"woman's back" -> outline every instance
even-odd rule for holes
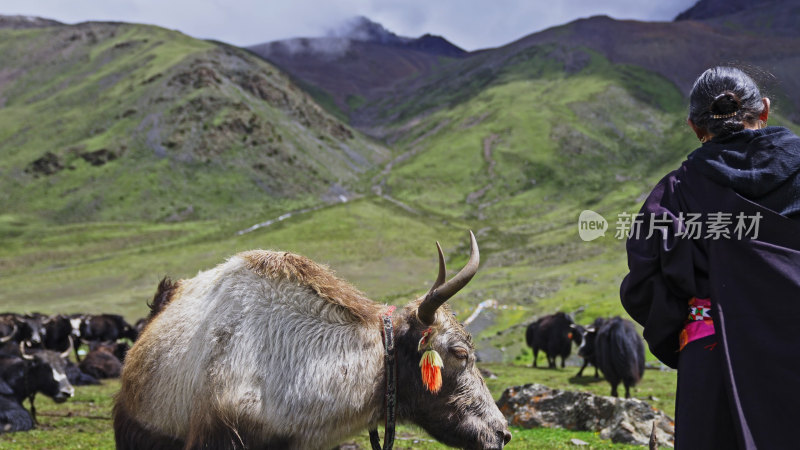
[[[676,406],[676,448],[791,448],[795,439],[790,433],[794,420],[787,412],[800,402],[800,390],[792,388],[800,382],[800,334],[793,332],[800,315],[800,223],[795,219],[800,218],[800,139],[786,128],[766,127],[770,105],[750,78],[736,68],[711,68],[698,78],[693,88],[688,123],[702,143],[679,168],[661,179],[642,206],[640,233],[629,237],[627,244],[629,272],[621,284],[621,302],[630,315],[644,327],[643,334],[653,354],[669,366],[679,368]]]

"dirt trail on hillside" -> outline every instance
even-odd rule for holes
[[[480,189],[469,194],[468,194],[466,199],[467,203],[475,203],[482,199],[489,190],[494,187],[494,180],[496,176],[495,169],[496,162],[493,157],[494,148],[502,141],[498,134],[492,134],[484,138],[483,143],[483,157],[487,165],[487,174],[490,182],[488,183]],[[490,205],[492,203],[483,203],[478,205],[479,215],[481,210]]]
[[[419,211],[395,198],[388,195],[390,190],[386,184],[393,168],[397,165],[407,161],[427,148],[426,146],[422,146],[421,142],[440,131],[444,127],[450,124],[450,120],[443,120],[434,127],[415,139],[410,145],[410,149],[402,153],[386,164],[380,173],[373,178],[372,192],[395,204],[407,211],[419,215]]]

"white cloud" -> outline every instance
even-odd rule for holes
[[[212,0],[142,0],[117,1],[98,0],[4,0],[0,14],[16,14],[35,15],[72,23],[89,20],[108,20],[155,24],[201,38],[212,38],[240,46],[293,37],[323,36],[325,32],[351,17],[362,15],[378,22],[399,35],[415,37],[425,33],[442,35],[461,47],[470,50],[503,45],[533,32],[568,22],[578,18],[604,14],[617,18],[648,20],[669,20],[692,5],[696,0],[676,0],[669,2],[643,2],[639,0],[616,0],[600,2],[593,0],[530,1],[522,0],[381,0],[238,0],[234,1]]]

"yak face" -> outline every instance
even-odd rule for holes
[[[17,340],[27,342],[32,346],[41,346],[43,339],[43,328],[40,321],[36,317],[20,316],[15,317],[15,322],[18,327]]]
[[[423,384],[419,363],[423,352],[418,350],[418,343],[428,326],[419,321],[413,305],[406,309],[403,324],[399,327],[397,340],[398,362],[398,397],[399,417],[415,422],[443,444],[468,449],[501,449],[511,438],[505,419],[497,407],[476,365],[476,356],[470,335],[455,319],[446,306],[442,306],[436,315],[436,322],[429,327],[434,330],[433,347],[441,356],[443,361],[441,390],[437,393],[430,392]]]
[[[583,337],[586,331],[584,327],[578,324],[574,323],[570,325],[570,330],[567,337],[579,347],[583,345]]]
[[[500,449],[511,439],[505,418],[500,412],[475,364],[476,358],[471,338],[462,325],[458,323],[445,302],[454,295],[470,281],[477,271],[480,259],[478,246],[474,234],[470,231],[470,257],[466,265],[451,280],[446,280],[446,270],[444,254],[438,242],[439,270],[437,278],[429,292],[405,308],[399,321],[397,336],[398,386],[398,416],[421,426],[439,441],[451,446],[479,450]],[[420,363],[425,348],[419,350],[419,342],[426,330],[430,330],[428,341],[443,360],[441,389],[434,394],[423,385]]]
[[[48,350],[35,352],[33,355],[23,355],[24,358],[29,359],[33,362],[30,373],[30,375],[39,391],[50,397],[57,403],[61,403],[74,395],[74,388],[70,383],[66,374],[66,362],[62,355],[57,352]],[[66,353],[72,350],[69,348]]]
[[[595,354],[595,344],[597,332],[607,320],[598,316],[590,326],[582,328],[582,341],[579,346],[578,355],[584,358],[588,358],[593,359]]]
[[[71,345],[69,340],[71,335],[73,340],[77,337],[73,334],[74,328],[69,317],[61,315],[57,315],[49,318],[43,322],[44,337],[43,335],[44,348],[53,350],[62,351]]]
[[[585,358],[589,358],[594,356],[594,344],[596,336],[596,330],[592,328],[586,328],[583,333],[583,340],[578,349],[578,356]]]
[[[79,339],[81,336],[80,327],[81,329],[81,324],[83,320],[83,315],[74,315],[69,317],[70,327],[70,335],[75,339]]]

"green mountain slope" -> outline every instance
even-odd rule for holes
[[[657,168],[680,157],[679,147],[671,141],[682,128],[683,97],[668,81],[634,67],[613,65],[596,53],[580,49],[570,50],[569,59],[585,58],[582,69],[571,74],[566,70],[561,47],[541,46],[532,49],[501,69],[489,83],[471,92],[460,89],[466,99],[450,107],[400,124],[397,133],[405,136],[396,143],[400,147],[422,135],[428,149],[394,170],[386,188],[401,198],[425,203],[426,191],[419,189],[421,177],[435,185],[438,177],[444,186],[434,190],[440,200],[427,199],[440,208],[450,206],[462,213],[478,210],[495,217],[525,214],[526,210],[510,212],[497,205],[519,195],[556,201],[574,201],[601,196],[624,181],[645,178]],[[433,104],[446,104],[448,100],[427,92],[423,99]],[[432,92],[449,95],[449,89],[443,88]]]
[[[684,97],[668,80],[636,67],[616,65],[589,49],[542,45],[517,55],[502,67],[494,67],[491,79],[483,79],[481,70],[470,71],[461,79],[443,76],[439,86],[432,78],[425,93],[406,99],[410,108],[425,104],[446,106],[419,111],[382,129],[400,151],[405,150],[409,156],[376,182],[377,190],[422,212],[468,223],[479,231],[484,257],[478,295],[460,300],[474,305],[488,297],[515,308],[497,311],[480,332],[479,349],[505,348],[505,353],[491,358],[514,359],[524,353],[524,327],[508,328],[528,321],[534,315],[558,310],[583,312],[577,320],[587,322],[598,315],[623,314],[617,298],[619,282],[626,271],[623,241],[614,237],[616,216],[623,212],[634,212],[652,184],[694,148],[695,140],[685,128]],[[582,242],[577,233],[578,215],[587,208],[606,216],[610,228],[605,237],[593,242]],[[451,88],[454,84],[461,87],[454,102]]]
[[[352,113],[352,125],[370,134],[384,137],[386,125],[416,117],[434,110],[451,107],[468,100],[476,93],[503,77],[508,67],[531,59],[533,54],[542,53],[568,73],[580,71],[589,61],[588,52],[599,55],[616,65],[634,66],[658,75],[674,84],[682,95],[687,95],[695,79],[706,68],[720,64],[735,64],[750,68],[768,95],[774,98],[782,114],[799,124],[800,87],[794,75],[800,66],[800,55],[797,36],[775,36],[728,23],[721,25],[692,21],[657,23],[615,20],[608,17],[599,16],[581,20],[533,34],[499,48],[470,53],[466,57],[438,66],[436,71],[414,78],[409,78],[394,84],[391,95],[363,105]],[[529,76],[536,76],[535,71],[548,69],[544,66],[528,70]],[[773,14],[781,13],[772,9]]]
[[[86,23],[73,26],[58,26],[28,29],[0,29],[0,200],[5,210],[21,214],[37,214],[55,222],[133,219],[158,220],[202,219],[235,213],[268,213],[337,198],[363,174],[389,155],[385,148],[364,138],[329,115],[272,66],[240,49],[194,39],[173,31],[150,26],[103,23]]]
[[[592,48],[545,43],[520,48],[489,51],[451,65],[425,79],[409,81],[406,94],[371,106],[383,122],[378,127],[364,126],[367,131],[381,133],[400,155],[373,182],[373,191],[406,205],[409,209],[444,222],[463,222],[477,230],[484,257],[481,279],[470,293],[457,300],[465,309],[491,297],[509,308],[490,312],[483,324],[473,329],[485,358],[507,360],[531,358],[523,345],[524,326],[535,315],[559,310],[577,312],[578,322],[587,323],[597,316],[624,314],[618,299],[619,283],[627,272],[623,237],[616,230],[619,214],[637,212],[645,196],[660,177],[676,167],[699,144],[686,124],[686,98],[670,79],[640,67],[614,63]],[[605,237],[587,243],[579,238],[577,224],[579,214],[587,208],[601,214],[610,222]],[[770,123],[798,128],[778,113]]]

